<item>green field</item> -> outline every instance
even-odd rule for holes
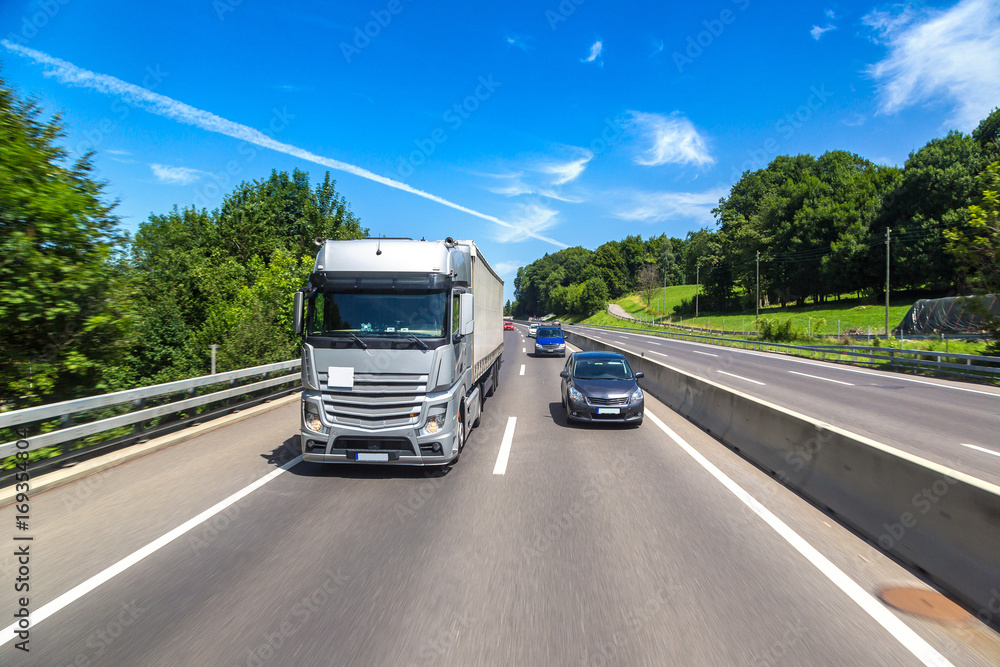
[[[778,321],[791,320],[793,329],[804,338],[810,333],[814,336],[839,334],[861,341],[866,340],[869,329],[873,335],[883,335],[885,328],[885,306],[859,297],[818,304],[808,304],[802,307],[766,307],[760,309],[760,317]],[[749,333],[755,331],[755,314],[754,310],[732,313],[701,312],[698,318],[688,317],[680,318],[672,313],[674,305],[679,305],[682,299],[693,299],[697,289],[695,285],[679,285],[656,290],[651,298],[651,307],[647,307],[644,296],[634,293],[612,301],[638,320],[677,324],[705,329],[706,334],[719,333],[723,330]],[[912,299],[890,301],[889,330],[897,327],[912,305]],[[622,321],[602,311],[585,318],[564,317],[564,321],[598,325],[623,325]],[[974,354],[983,352],[986,344],[978,342],[949,341],[948,349],[953,352]],[[945,350],[945,342],[933,340],[905,341],[904,346],[909,348]]]

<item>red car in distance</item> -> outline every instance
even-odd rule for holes
[[[509,330],[514,330],[515,328],[513,322],[509,321],[505,321],[503,327],[504,331]]]

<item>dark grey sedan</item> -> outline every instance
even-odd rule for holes
[[[632,424],[637,426],[642,423],[644,412],[644,396],[636,381],[644,376],[642,372],[634,373],[623,355],[609,352],[579,352],[571,354],[561,375],[562,404],[566,408],[568,420],[591,422],[611,422]]]

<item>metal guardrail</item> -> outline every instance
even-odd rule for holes
[[[651,329],[634,326],[584,325],[573,325],[598,329],[619,330],[716,345],[771,352],[780,352],[832,361],[902,372],[927,373],[970,380],[994,382],[1000,379],[1000,357],[951,353],[925,350],[911,350],[883,347],[828,345],[795,345],[753,340],[728,338],[659,329]]]
[[[30,451],[67,443],[85,437],[125,426],[138,424],[141,432],[143,422],[159,417],[190,410],[205,405],[298,381],[300,377],[299,373],[285,373],[273,378],[269,375],[299,368],[301,360],[288,361],[96,396],[0,413],[0,429],[23,426],[57,418],[61,420],[60,429],[26,437],[29,445],[21,450],[17,448],[17,440],[0,445],[0,459],[8,457],[19,451]],[[90,410],[119,406],[129,402],[134,411],[78,425],[73,425],[73,415]],[[143,401],[185,393],[192,397],[142,409]],[[193,397],[196,388],[227,383],[228,388]],[[263,380],[239,386],[236,381],[261,375]]]

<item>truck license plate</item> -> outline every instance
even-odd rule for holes
[[[390,459],[388,453],[383,452],[379,453],[374,453],[356,452],[356,461],[379,462],[386,462]]]
[[[620,414],[620,408],[597,408],[597,414]]]

